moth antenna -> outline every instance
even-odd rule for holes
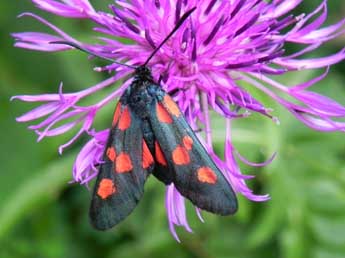
[[[93,56],[98,57],[105,60],[110,61],[113,63],[114,63],[125,66],[130,68],[134,69],[138,68],[135,66],[129,65],[122,63],[116,61],[110,58],[104,57],[90,51],[86,49],[75,43],[67,41],[53,41],[48,43],[53,44],[58,44],[67,45],[79,50]]]
[[[169,39],[178,29],[191,14],[195,11],[196,7],[193,7],[185,13],[184,14],[181,18],[177,23],[174,28],[168,35],[159,45],[151,54],[146,61],[143,66],[146,66],[148,63],[157,52]]]

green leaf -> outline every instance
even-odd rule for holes
[[[312,250],[311,257],[316,258],[344,258],[344,252],[342,251],[338,251],[330,249],[329,250],[321,247],[316,247]]]
[[[314,238],[321,244],[333,247],[345,247],[345,223],[344,216],[334,217],[330,217],[322,216],[314,214],[309,219],[309,225],[312,231]]]
[[[13,189],[12,194],[8,196],[7,201],[5,201],[0,210],[0,239],[2,239],[20,219],[30,213],[30,211],[43,204],[52,201],[57,198],[59,193],[67,184],[71,177],[71,170],[73,161],[75,157],[73,153],[68,156],[60,159],[60,160],[53,162],[30,179],[19,185],[17,189]]]

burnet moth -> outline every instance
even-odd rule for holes
[[[138,67],[129,66],[135,69],[133,81],[121,97],[115,109],[112,124],[103,157],[103,162],[100,166],[93,193],[90,209],[90,217],[92,225],[97,229],[104,230],[111,228],[127,217],[137,205],[143,194],[145,181],[151,173],[159,180],[167,185],[173,183],[182,196],[186,197],[196,206],[203,210],[222,215],[227,215],[235,213],[238,206],[236,196],[230,185],[194,133],[177,105],[169,94],[163,90],[161,86],[154,81],[150,69],[146,66],[150,60],[159,49],[173,34],[191,14],[196,8],[194,7],[185,13],[176,24],[174,28],[170,33],[152,53],[144,64]],[[96,55],[71,42],[51,42],[53,43],[70,45],[92,55]]]

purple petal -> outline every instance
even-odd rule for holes
[[[295,115],[297,119],[298,119],[308,126],[314,129],[314,130],[330,132],[333,131],[345,131],[345,123],[343,122],[337,122],[318,118],[314,116],[307,113],[295,111],[290,111],[291,113]]]
[[[34,50],[43,51],[60,51],[70,49],[71,47],[63,45],[54,44],[50,44],[50,42],[63,40],[63,38],[48,34],[44,33],[30,32],[24,32],[20,33],[12,33],[11,35],[15,38],[17,42],[13,46]]]
[[[94,168],[101,162],[101,161],[105,146],[109,133],[109,129],[101,131],[92,133],[93,138],[86,144],[84,146],[79,153],[75,161],[73,168],[73,176],[75,181],[83,184],[87,184],[91,180],[97,176],[98,170]]]
[[[94,11],[89,1],[85,0],[75,0],[63,1],[67,4],[63,4],[57,1],[51,0],[32,0],[36,5],[39,8],[46,11],[60,16],[72,18],[88,18],[88,14],[86,13],[93,13]]]
[[[60,29],[43,18],[39,16],[32,13],[23,13],[17,17],[19,17],[19,18],[27,16],[32,17],[50,28],[58,34],[66,41],[72,42],[77,44],[80,45],[79,42]],[[49,44],[50,43],[46,44],[49,45]],[[47,47],[49,47],[48,45]],[[41,45],[42,47],[42,44]]]
[[[320,114],[332,117],[344,117],[345,115],[345,107],[341,105],[335,101],[327,97],[326,97],[314,92],[302,91],[290,91],[291,96],[292,96],[304,103],[306,105],[312,108]]]
[[[262,17],[264,18],[268,18],[266,17],[273,18],[277,18],[284,15],[288,13],[298,6],[303,0],[288,0],[286,1],[278,1],[278,3],[275,7],[275,5],[271,5],[271,10],[270,8],[268,13]]]
[[[298,70],[316,69],[319,68],[327,67],[334,64],[339,62],[345,59],[345,48],[337,53],[336,54],[321,58],[314,58],[297,60],[295,59],[290,59],[278,58],[274,60],[274,63],[278,64],[289,69]]]
[[[11,97],[11,101],[16,99],[27,102],[41,102],[52,101],[56,101],[60,100],[60,98],[59,94],[43,94],[39,95],[19,95]]]
[[[59,105],[57,102],[53,102],[45,104],[44,104],[36,108],[35,108],[28,112],[16,118],[16,121],[19,122],[26,122],[38,119],[49,114],[57,109]]]
[[[180,242],[180,239],[179,239],[175,230],[175,225],[184,227],[188,232],[192,232],[192,231],[187,221],[186,214],[185,206],[184,197],[182,197],[173,184],[171,184],[166,187],[166,207],[170,230],[176,241]]]
[[[241,161],[246,164],[254,167],[260,167],[269,165],[274,159],[275,158],[277,153],[276,152],[272,154],[270,158],[263,162],[259,163],[252,162],[248,160],[244,157],[237,151],[236,150],[236,154]]]
[[[95,110],[90,110],[88,114],[87,114],[85,118],[83,118],[84,122],[82,127],[75,136],[71,138],[68,142],[60,146],[59,147],[59,153],[62,154],[63,150],[68,147],[76,141],[83,133],[88,131],[91,127],[95,116],[97,111],[97,109],[93,109]]]

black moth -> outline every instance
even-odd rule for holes
[[[103,157],[104,162],[100,166],[93,193],[90,210],[90,217],[92,225],[98,230],[106,230],[116,225],[131,213],[143,195],[145,181],[151,173],[166,185],[173,183],[179,192],[196,206],[203,210],[222,215],[227,215],[235,213],[238,207],[236,196],[230,185],[202,145],[172,98],[154,81],[150,70],[146,65],[152,57],[195,9],[195,7],[185,13],[177,23],[174,29],[166,38],[153,52],[144,65],[135,68],[133,81],[121,97],[115,110],[112,125]],[[80,47],[68,42],[54,42],[70,45],[85,51]]]

